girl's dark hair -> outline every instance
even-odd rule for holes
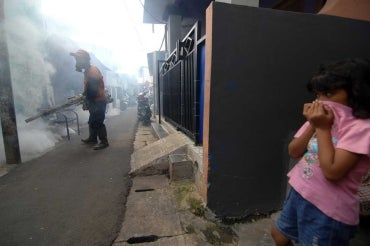
[[[324,92],[342,88],[345,89],[348,94],[349,100],[349,105],[352,109],[352,114],[356,117],[365,119],[370,118],[370,60],[357,58],[355,59],[350,59],[327,64],[321,65],[316,73],[308,83],[307,88],[309,91],[314,93],[319,92]]]

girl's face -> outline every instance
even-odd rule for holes
[[[316,95],[316,99],[323,101],[330,101],[338,103],[345,105],[348,105],[348,94],[346,91],[346,90],[339,88],[341,89],[336,89],[329,91],[321,92],[317,92]]]

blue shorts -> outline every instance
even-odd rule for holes
[[[275,225],[278,231],[291,240],[297,242],[301,245],[312,246],[316,245],[325,246],[342,246],[349,245],[349,241],[353,237],[357,230],[357,226],[348,225],[337,221],[327,216],[312,204],[306,200],[298,193],[292,188],[284,204],[284,207]]]

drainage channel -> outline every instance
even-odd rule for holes
[[[153,191],[156,189],[148,188],[146,189],[138,189],[134,191],[136,192],[144,192]]]
[[[156,235],[148,235],[150,236],[133,237],[129,238],[126,242],[129,244],[135,244],[149,242],[154,242],[158,240],[160,238]]]
[[[186,235],[186,233],[182,233],[184,234],[180,234],[168,236],[164,236],[150,235],[146,236],[132,237],[127,240],[116,241],[115,243],[119,243],[126,242],[129,244],[136,244],[145,243],[149,243],[157,241],[162,238],[168,238],[180,236]]]

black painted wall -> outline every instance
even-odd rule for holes
[[[306,92],[305,85],[320,63],[350,57],[370,57],[370,22],[360,21],[330,16],[297,13],[225,4],[214,2],[207,11],[207,21],[212,21],[212,36],[207,35],[206,45],[212,45],[212,59],[205,62],[211,62],[209,132],[209,137],[208,155],[209,163],[207,199],[209,208],[219,216],[228,217],[244,217],[260,212],[267,212],[281,208],[285,196],[289,158],[287,152],[287,145],[294,133],[304,121],[301,113],[304,102],[312,101],[313,97]]]

